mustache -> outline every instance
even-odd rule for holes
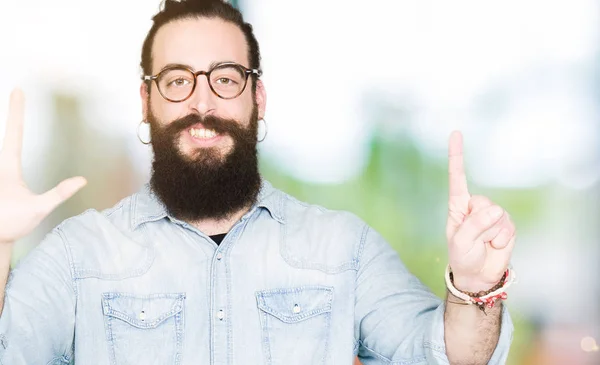
[[[210,115],[204,117],[197,114],[190,114],[172,122],[165,128],[165,132],[170,135],[176,135],[185,130],[198,123],[202,124],[204,128],[213,130],[219,134],[227,134],[233,136],[241,136],[247,133],[246,129],[235,120],[222,118],[216,116]]]

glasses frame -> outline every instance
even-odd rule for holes
[[[197,84],[197,80],[198,76],[205,75],[209,86],[212,92],[221,99],[230,100],[238,97],[244,92],[247,86],[249,77],[252,75],[256,75],[258,77],[262,76],[262,71],[259,69],[250,69],[237,63],[229,62],[225,62],[216,65],[207,71],[196,71],[189,67],[185,66],[174,66],[163,69],[157,75],[146,75],[142,76],[142,80],[148,82],[154,81],[159,92],[162,97],[169,102],[178,103],[186,101],[194,94]],[[211,73],[216,69],[224,67],[225,66],[233,66],[241,69],[246,76],[245,79],[244,85],[238,94],[232,97],[224,97],[218,94],[213,87],[210,78]],[[190,93],[187,97],[181,100],[174,100],[169,98],[164,95],[159,85],[158,80],[162,75],[162,74],[172,70],[188,70],[194,77],[194,83]]]

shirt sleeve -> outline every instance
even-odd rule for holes
[[[444,302],[434,294],[413,275],[409,272],[391,246],[374,230],[368,227],[363,241],[360,254],[356,285],[355,323],[358,357],[364,365],[385,364],[425,364],[450,365],[445,351],[444,336]],[[500,338],[489,364],[505,364],[512,339],[513,326],[508,311],[503,307]]]
[[[0,365],[71,363],[73,358],[73,346],[76,296],[67,253],[61,232],[57,229],[45,237],[42,243],[27,255],[10,274],[5,293],[5,301],[0,320]]]

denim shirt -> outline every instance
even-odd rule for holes
[[[101,212],[91,210],[65,221],[46,236],[42,243],[28,254],[11,273],[0,323],[0,363],[5,365],[38,364],[150,365],[245,364],[350,364],[357,354],[364,364],[449,364],[444,347],[444,303],[407,270],[396,253],[379,234],[354,215],[303,203],[276,189],[263,180],[257,203],[233,226],[219,247],[206,235],[189,224],[171,217],[147,185],[109,210]],[[505,364],[512,339],[513,326],[505,306],[502,313],[501,335],[490,364]]]

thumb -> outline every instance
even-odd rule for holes
[[[75,177],[64,180],[54,188],[39,196],[39,202],[41,205],[41,209],[45,214],[49,214],[51,212],[58,206],[71,197],[78,191],[87,184],[87,180],[82,177]]]

